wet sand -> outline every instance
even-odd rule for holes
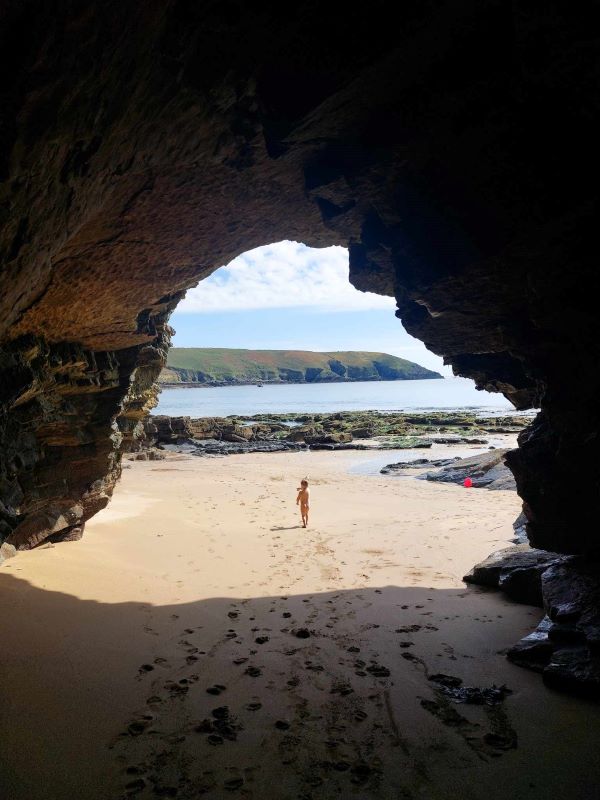
[[[2,649],[0,795],[19,800],[228,797],[297,799],[344,798],[544,798],[549,794],[595,799],[600,773],[596,742],[600,729],[600,708],[547,690],[538,676],[507,663],[503,651],[538,622],[541,610],[508,602],[496,593],[465,586],[460,579],[473,563],[508,543],[520,504],[513,492],[474,490],[398,477],[359,475],[356,467],[372,458],[367,452],[248,454],[221,459],[174,458],[161,462],[134,462],[127,468],[109,509],[90,522],[82,542],[44,547],[7,562],[0,571]],[[487,705],[456,703],[449,694],[455,681],[437,677],[440,673],[471,687],[508,686]],[[309,473],[313,503],[309,530],[302,530],[294,501],[299,478]]]

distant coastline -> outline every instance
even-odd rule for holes
[[[186,388],[264,385],[343,383],[442,379],[442,375],[413,362],[385,353],[348,351],[334,352],[229,349],[225,348],[172,348],[169,352],[166,366],[159,375],[159,383],[166,388]]]
[[[246,386],[257,386],[257,383],[267,386],[305,385],[309,383],[325,383],[325,381],[315,381],[311,382],[305,381],[247,381],[203,383],[190,381],[191,382],[177,382],[171,383],[161,380],[159,381],[161,388],[169,389],[201,389]],[[373,382],[415,381],[429,379],[446,379],[441,375],[437,375],[429,378],[400,378],[346,379],[330,380],[326,383],[350,383]]]

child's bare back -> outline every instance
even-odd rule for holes
[[[303,479],[299,488],[296,501],[296,505],[300,505],[300,510],[303,528],[306,528],[308,524],[308,520],[310,504],[310,491],[308,487],[308,480]]]

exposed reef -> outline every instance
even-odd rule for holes
[[[225,455],[249,452],[271,452],[306,449],[427,449],[437,443],[449,445],[487,444],[487,439],[478,438],[483,434],[514,433],[523,429],[528,423],[527,417],[519,416],[478,418],[474,415],[438,412],[431,414],[363,412],[339,412],[327,414],[283,414],[257,415],[249,417],[203,418],[152,416],[144,422],[144,435],[138,438],[131,449],[143,450],[165,447],[196,455]],[[486,460],[498,465],[506,451],[501,450]],[[444,432],[444,437],[435,435]]]

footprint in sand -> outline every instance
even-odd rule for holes
[[[224,685],[216,684],[207,688],[206,691],[209,694],[216,696],[220,695],[223,692],[228,688]]]
[[[143,664],[139,667],[138,671],[137,680],[141,680],[142,677],[150,672],[154,670],[154,666],[150,664]]]

